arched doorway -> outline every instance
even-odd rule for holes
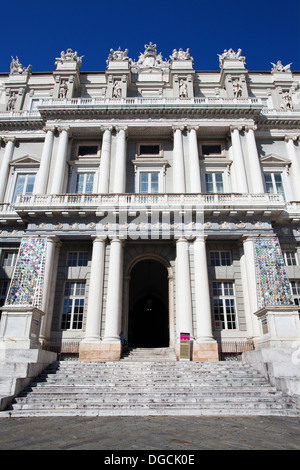
[[[153,259],[144,259],[133,266],[130,275],[129,304],[128,342],[131,347],[169,347],[169,325],[168,302],[168,272],[165,266],[159,262]]]

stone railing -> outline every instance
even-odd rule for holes
[[[148,205],[161,206],[186,205],[223,206],[248,206],[252,207],[265,206],[269,206],[276,207],[285,203],[283,196],[279,194],[248,194],[220,193],[218,194],[74,194],[52,195],[39,195],[21,196],[15,204],[16,210],[52,209],[67,208],[71,209],[82,208],[94,208],[122,206],[141,206]]]
[[[210,98],[206,97],[196,98],[168,98],[164,97],[158,98],[142,98],[138,97],[122,98],[112,98],[101,97],[97,98],[84,98],[62,99],[41,99],[37,107],[49,107],[56,106],[69,107],[78,106],[83,107],[107,105],[113,106],[114,105],[133,105],[137,106],[152,105],[210,105],[214,106],[219,105],[261,105],[262,103],[261,98],[235,98],[231,99],[227,98]]]

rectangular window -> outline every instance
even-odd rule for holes
[[[4,268],[6,266],[10,267],[15,266],[18,254],[18,253],[17,249],[16,251],[4,251],[2,255],[1,264]]]
[[[93,193],[94,179],[94,173],[78,173],[76,176],[76,180],[75,193],[78,194],[91,194]]]
[[[212,282],[213,304],[214,323],[217,330],[228,330],[237,329],[237,322],[235,302],[234,283],[230,281],[231,282],[225,282],[218,281]]]
[[[85,282],[79,281],[65,281],[63,300],[62,313],[61,325],[61,329],[74,330],[82,329],[83,321],[83,317],[85,298]]]
[[[286,266],[293,266],[297,265],[296,254],[294,251],[283,251],[284,262]]]
[[[159,173],[157,172],[140,172],[139,191],[141,193],[158,193],[159,191]]]
[[[87,266],[88,264],[88,252],[69,252],[67,256],[67,266]]]
[[[281,173],[264,173],[264,178],[265,182],[266,192],[270,194],[284,194],[284,190],[283,185]]]
[[[11,202],[16,202],[17,197],[25,195],[30,195],[34,192],[33,191],[35,180],[35,174],[29,173],[31,174],[18,174],[17,177],[16,183],[13,196],[13,201]]]
[[[82,156],[97,155],[98,149],[98,145],[79,145],[78,148],[78,156]]]
[[[137,157],[162,157],[163,155],[162,145],[161,142],[142,142],[137,144]]]
[[[208,193],[222,193],[224,192],[223,179],[223,174],[221,173],[205,173],[205,177],[206,191]]]
[[[214,251],[210,252],[210,266],[230,266],[232,263],[231,259],[231,255],[230,251]]]
[[[204,156],[217,155],[221,155],[222,153],[222,148],[221,144],[202,144],[201,147],[201,154]]]
[[[299,309],[298,311],[299,313],[299,320],[300,318],[300,281],[291,281],[291,288],[294,301],[295,305],[297,305]]]

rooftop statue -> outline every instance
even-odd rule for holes
[[[157,54],[156,44],[151,43],[144,45],[145,49],[144,53],[141,53],[137,62],[131,61],[132,66],[138,66],[139,68],[154,67],[160,68],[165,66],[169,66],[169,61],[164,61],[161,53]]]
[[[55,65],[57,65],[60,63],[62,64],[67,62],[70,61],[77,62],[79,66],[80,67],[82,63],[82,58],[85,56],[78,56],[78,55],[77,51],[73,52],[73,50],[69,48],[68,48],[66,52],[62,51],[61,52],[61,57],[56,59]]]
[[[18,58],[17,56],[15,60],[12,56],[12,61],[10,67],[10,73],[11,75],[24,74],[28,73],[31,69],[32,67],[30,64],[27,68],[23,67]]]
[[[128,55],[128,49],[125,49],[125,51],[122,51],[120,47],[119,47],[117,51],[115,51],[112,49],[110,49],[110,53],[106,62],[118,60],[118,61],[129,60]]]
[[[190,56],[190,52],[189,48],[188,48],[185,53],[181,47],[178,51],[175,48],[173,51],[171,56],[170,57],[171,60],[192,60],[193,62],[193,57]]]
[[[218,54],[219,58],[219,63],[220,67],[222,67],[224,60],[238,60],[245,64],[245,56],[243,56],[241,55],[242,49],[239,48],[237,52],[235,52],[232,48],[228,50],[226,50],[226,48],[222,54]]]
[[[283,66],[280,60],[279,61],[278,59],[277,64],[275,64],[271,62],[271,64],[273,67],[271,71],[274,72],[290,72],[290,65],[291,67],[292,63],[287,64],[289,65]]]

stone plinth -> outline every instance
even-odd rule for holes
[[[119,361],[121,357],[122,348],[121,347],[121,342],[117,343],[81,343],[79,349],[79,361],[94,361],[98,362],[103,361],[103,362],[108,361]]]
[[[39,341],[39,336],[42,317],[45,314],[41,310],[35,307],[21,306],[20,307],[14,306],[6,306],[2,308],[2,315],[0,327],[0,349],[38,349],[42,346]]]
[[[258,343],[258,349],[267,348],[274,348],[291,347],[291,344],[298,343],[300,346],[300,329],[299,314],[296,305],[291,305],[289,306],[272,306],[263,308],[256,312],[255,314],[260,321],[261,329],[261,337]]]
[[[193,342],[191,344],[191,361],[218,361],[219,359],[217,342],[205,342],[201,343]],[[180,358],[180,345],[179,343],[175,345],[175,351],[177,360],[181,359]]]

